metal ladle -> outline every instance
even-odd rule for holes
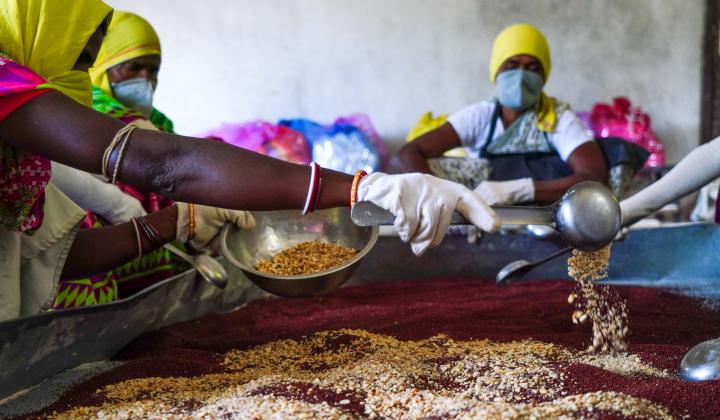
[[[695,346],[686,353],[681,362],[680,369],[681,376],[690,381],[700,381],[720,379],[720,338],[705,341]]]
[[[620,230],[621,218],[620,208],[617,200],[608,188],[601,183],[586,181],[577,184],[566,192],[558,202],[549,206],[541,207],[493,207],[502,225],[545,225],[554,228],[567,243],[574,248],[589,251],[599,249],[611,242]],[[395,218],[391,213],[369,202],[359,202],[353,207],[351,215],[353,222],[360,226],[392,225]],[[452,219],[452,224],[469,224],[462,216],[456,213]]]
[[[216,260],[210,256],[205,254],[200,254],[196,256],[192,256],[182,251],[173,245],[165,243],[164,248],[191,264],[205,280],[214,286],[220,289],[225,289],[228,282],[228,276],[224,267]]]

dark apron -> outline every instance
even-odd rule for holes
[[[551,180],[570,176],[573,172],[566,162],[562,160],[557,151],[543,152],[496,154],[489,152],[489,147],[492,143],[500,111],[500,104],[496,101],[486,141],[480,152],[480,157],[488,160],[492,170],[490,179],[498,181],[504,181],[530,177],[536,180]],[[620,138],[604,138],[596,139],[604,155],[608,170],[622,164],[629,165],[635,171],[642,167],[650,154],[644,148]],[[554,149],[549,141],[547,133],[544,133],[544,137],[550,149]]]

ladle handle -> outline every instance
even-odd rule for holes
[[[189,263],[194,267],[196,264],[195,260],[188,254],[182,251],[175,246],[169,243],[162,246],[166,249],[175,255]]]
[[[543,225],[555,227],[554,215],[552,207],[527,207],[505,206],[492,207],[500,219],[501,225]],[[354,223],[359,226],[393,225],[395,217],[391,213],[386,210],[381,208],[370,202],[359,202],[351,209],[351,217]],[[454,225],[466,225],[470,224],[465,218],[458,213],[454,213],[451,222]]]

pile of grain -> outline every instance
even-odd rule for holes
[[[593,392],[571,395],[566,390],[566,370],[570,365],[587,364],[626,376],[642,375],[658,378],[669,378],[669,374],[644,363],[634,355],[593,355],[552,344],[529,340],[503,343],[484,340],[457,341],[442,335],[419,341],[405,341],[361,330],[339,330],[318,333],[296,340],[280,340],[242,351],[235,350],[225,354],[223,364],[225,372],[194,377],[148,378],[125,381],[99,390],[109,400],[104,406],[79,408],[54,416],[60,418],[95,416],[105,418],[149,417],[252,418],[412,418],[432,417],[497,418],[587,417],[593,414],[639,418],[672,418],[669,409],[648,400],[616,392]]]
[[[307,241],[282,251],[269,260],[259,260],[254,268],[259,271],[280,275],[298,275],[309,274],[327,270],[342,264],[352,258],[360,252],[356,249],[341,246],[334,244],[317,241]]]
[[[617,293],[608,286],[599,285],[594,282],[606,278],[609,263],[611,244],[597,251],[590,252],[574,250],[568,260],[568,273],[577,283],[576,289],[568,298],[568,302],[576,307],[572,315],[573,322],[577,324],[584,323],[589,319],[592,323],[593,329],[593,339],[588,348],[588,352],[619,353],[627,350],[627,336],[629,332],[627,303]]]

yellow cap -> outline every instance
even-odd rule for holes
[[[523,23],[519,23],[508,27],[501,32],[496,38],[493,45],[489,69],[490,73],[490,80],[494,83],[499,70],[505,61],[514,56],[521,55],[528,55],[536,58],[543,64],[545,82],[547,82],[551,67],[550,50],[545,37],[538,29],[529,24]]]
[[[115,11],[105,39],[94,66],[90,70],[90,74],[93,84],[101,89],[107,94],[112,96],[112,92],[106,70],[116,65],[132,59],[144,56],[161,54],[160,41],[158,36],[153,27],[144,18],[132,13],[119,11]]]

